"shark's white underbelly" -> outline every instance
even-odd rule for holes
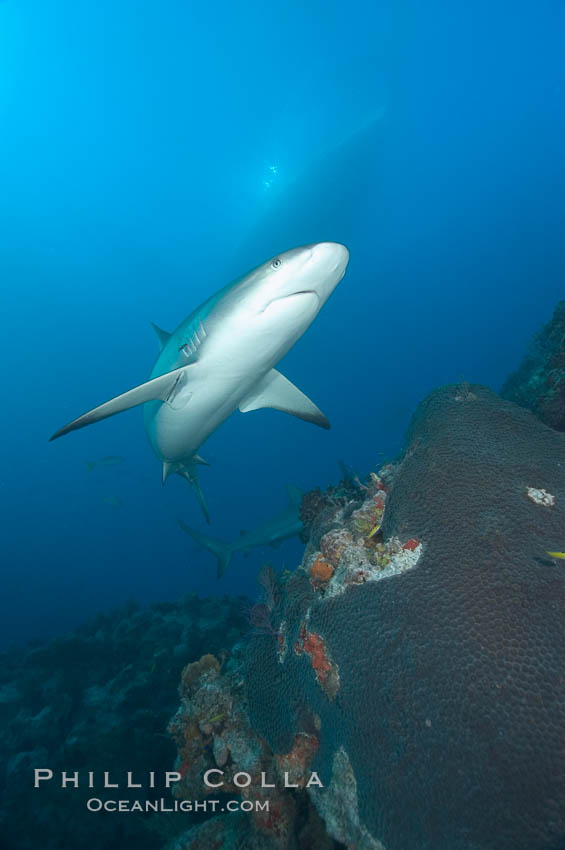
[[[172,462],[189,460],[214,431],[237,409],[240,402],[264,373],[263,369],[245,377],[233,376],[230,382],[228,374],[225,381],[218,381],[217,371],[212,381],[203,374],[198,380],[193,379],[179,394],[170,405],[166,402],[155,405],[155,412],[146,421],[146,429],[154,451],[161,460]]]
[[[304,292],[287,299],[275,300],[261,314],[242,310],[221,322],[221,329],[206,328],[204,339],[198,349],[196,362],[188,368],[186,383],[170,402],[152,404],[150,415],[145,417],[147,432],[154,451],[161,460],[169,462],[188,461],[221,423],[233,413],[261,379],[275,366],[307,328],[319,309],[319,300],[314,293]],[[299,302],[302,307],[301,315],[296,316],[296,307]]]

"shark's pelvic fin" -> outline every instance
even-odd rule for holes
[[[191,367],[185,366],[157,377],[134,388],[89,411],[60,429],[51,436],[50,441],[70,432],[81,428],[146,402],[155,400],[168,401],[172,400],[185,381],[187,370]]]
[[[310,399],[277,370],[272,369],[258,382],[240,404],[239,409],[243,413],[262,408],[268,407],[288,413],[326,429],[330,429],[330,424],[326,417]]]
[[[178,523],[181,529],[206,548],[215,555],[218,561],[217,572],[217,578],[220,578],[228,567],[232,554],[232,550],[230,545],[196,531],[189,527],[179,518]]]
[[[161,351],[165,347],[171,337],[170,333],[160,328],[159,326],[152,322],[152,326],[158,338],[160,345]]]
[[[195,454],[192,459],[194,463],[208,466],[211,464],[210,463],[201,457],[199,455]]]
[[[163,461],[162,468],[162,485],[164,486],[168,478],[172,473],[176,471],[177,464],[171,463],[172,462]]]

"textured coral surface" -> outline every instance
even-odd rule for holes
[[[264,740],[250,727],[243,677],[242,660],[243,644],[236,644],[226,656],[223,665],[210,654],[189,665],[183,671],[180,690],[180,707],[168,726],[178,748],[177,769],[183,778],[175,787],[175,797],[191,801],[212,797],[219,801],[218,813],[203,826],[193,827],[170,843],[164,850],[188,850],[194,848],[205,850],[332,850],[338,846],[327,834],[323,821],[304,789],[309,777],[309,768],[318,746],[315,727],[295,736],[288,750],[275,757]],[[225,814],[228,796],[234,800],[239,798],[250,806],[248,814]],[[207,788],[202,781],[207,770],[214,770],[212,782],[223,782],[219,788]],[[257,801],[266,807],[258,812],[252,808]],[[262,639],[273,643],[273,635],[262,634]]]
[[[277,753],[289,752],[295,735],[316,725],[319,745],[311,766],[320,772],[326,788],[312,793],[332,835],[360,849],[383,846],[388,850],[556,850],[565,847],[565,564],[546,555],[565,548],[565,436],[544,426],[531,413],[503,400],[482,386],[439,388],[420,405],[412,421],[406,453],[385,487],[386,501],[379,533],[369,537],[369,518],[360,522],[359,510],[369,511],[369,491],[365,503],[336,511],[325,527],[317,527],[315,518],[302,568],[287,581],[277,615],[290,646],[304,644],[304,634],[315,634],[339,673],[339,687],[333,697],[324,691],[307,652],[287,652],[281,660],[276,640],[252,639],[247,654],[247,687],[252,722]],[[340,552],[333,532],[331,550],[338,564],[327,586],[312,583],[310,573],[325,535],[341,528],[345,545]],[[348,801],[336,789],[336,772],[353,775],[357,788]],[[531,500],[530,489],[544,491],[554,499]],[[390,570],[395,558],[411,559]]]

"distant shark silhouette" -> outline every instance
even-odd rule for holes
[[[221,577],[227,568],[233,554],[237,552],[247,553],[251,548],[268,545],[277,546],[281,541],[299,534],[304,527],[299,515],[303,492],[297,488],[289,485],[287,489],[290,502],[285,510],[261,524],[253,530],[242,532],[240,538],[233,542],[226,543],[201,533],[191,528],[180,519],[178,521],[180,528],[216,556],[218,561],[217,578]]]
[[[273,367],[305,332],[345,273],[349,258],[348,248],[338,243],[321,242],[290,250],[273,258],[224,288],[204,302],[171,335],[154,326],[161,342],[161,350],[148,381],[82,415],[56,432],[50,440],[143,403],[145,429],[155,453],[163,463],[163,484],[172,472],[182,476],[194,487],[207,521],[209,516],[198,479],[197,465],[204,462],[197,453],[202,444],[237,407],[242,413],[269,406],[329,429],[329,421],[311,400]]]

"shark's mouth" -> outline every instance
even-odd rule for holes
[[[302,298],[305,296],[314,296],[318,302],[319,298],[317,292],[314,290],[302,290],[286,295],[282,295],[269,301],[266,305],[261,311],[263,313],[267,310],[273,305],[279,302],[287,302],[291,300],[291,299]]]

